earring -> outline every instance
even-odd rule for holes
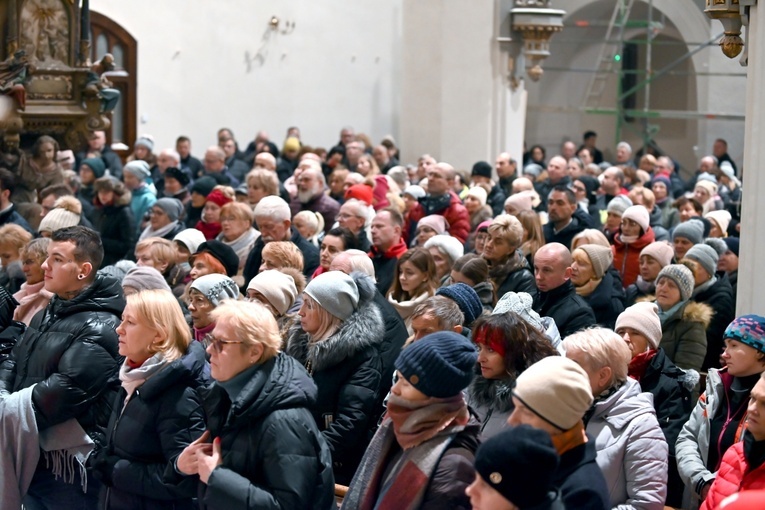
[[[85,276],[81,274],[79,276],[78,274],[78,279],[80,280],[84,279]]]

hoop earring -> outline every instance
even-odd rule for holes
[[[79,276],[78,274],[78,280],[80,280],[84,279],[85,276],[80,274]]]

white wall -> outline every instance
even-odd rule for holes
[[[138,40],[138,133],[150,133],[156,138],[158,150],[172,145],[179,134],[191,136],[195,154],[202,154],[206,146],[216,143],[216,129],[226,126],[232,128],[241,145],[246,145],[258,130],[267,130],[277,145],[281,145],[288,125],[300,126],[305,144],[328,147],[337,143],[341,126],[351,125],[378,141],[389,133],[397,137],[401,12],[402,0],[380,0],[373,2],[353,2],[341,0],[193,0],[91,0],[91,9],[107,16],[123,26]],[[291,34],[272,34],[266,43],[263,38],[270,31],[268,23],[272,15],[296,24]],[[245,54],[255,55],[261,49],[267,54],[264,64],[254,63],[248,71]]]

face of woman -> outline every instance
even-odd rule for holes
[[[451,271],[451,266],[450,262],[446,256],[442,254],[438,248],[434,247],[430,247],[428,250],[432,256],[434,260],[436,268],[436,275],[439,280]]]
[[[621,234],[624,236],[630,236],[628,237],[636,236],[640,236],[641,232],[641,228],[639,224],[632,220],[627,218],[623,218],[620,225],[621,229]]]
[[[220,216],[221,227],[224,240],[228,242],[232,242],[242,236],[251,226],[249,222],[245,219],[239,219],[230,215]]]
[[[307,221],[302,218],[295,218],[293,221],[293,225],[300,234],[304,239],[309,239],[315,235],[316,233],[310,226]]]
[[[623,327],[615,331],[622,337],[630,348],[633,358],[638,355],[648,350],[648,341],[646,337],[636,330],[632,328]]]
[[[732,272],[738,270],[739,262],[739,257],[735,253],[728,249],[720,258],[718,265],[718,270],[726,272]]]
[[[470,195],[469,195],[464,199],[464,203],[466,210],[467,208],[468,213],[472,214],[478,211],[482,207],[480,201],[476,198]]]
[[[304,300],[298,312],[300,319],[300,323],[303,330],[310,335],[312,335],[318,332],[321,326],[320,314],[319,310],[320,306],[310,297],[304,294]]]
[[[164,187],[166,195],[174,195],[180,192],[183,187],[179,181],[173,177],[165,176],[164,179]]]
[[[209,274],[213,272],[211,267],[204,261],[200,258],[196,258],[194,262],[190,271],[189,275],[192,281],[202,276]]]
[[[328,235],[322,240],[320,252],[320,264],[323,269],[328,270],[335,257],[345,249],[343,241],[340,237]]]
[[[399,397],[412,401],[423,401],[428,399],[429,397],[410,384],[408,380],[398,371],[396,371],[398,378],[396,383],[391,387],[391,393]]]
[[[430,226],[422,225],[417,229],[417,236],[416,234],[417,242],[418,246],[424,246],[425,242],[436,235],[436,231],[429,227]]]
[[[41,267],[43,259],[39,261],[27,255],[22,261],[22,271],[23,271],[28,285],[33,285],[42,282],[44,278],[44,272]]]
[[[205,203],[202,214],[202,220],[207,223],[220,223],[220,215],[221,207],[216,204],[209,201]]]
[[[219,382],[226,382],[254,364],[259,359],[254,347],[241,344],[233,327],[224,323],[218,323],[212,331],[212,336],[216,341],[211,342],[206,351],[210,356],[210,371],[212,378]]]
[[[480,343],[477,344],[478,350],[478,362],[480,366],[482,376],[486,379],[502,379],[508,377],[504,360],[502,355],[493,350],[491,347],[485,344]]]
[[[613,212],[607,212],[607,217],[605,227],[610,231],[614,231],[620,227],[621,223],[621,216]]]
[[[576,179],[583,174],[583,168],[577,163],[573,161],[568,163],[567,168],[570,174],[571,179]]]
[[[691,203],[686,203],[678,209],[681,222],[688,221],[690,218],[699,216]]]
[[[470,499],[472,510],[517,510],[518,507],[509,502],[503,495],[484,481],[480,474],[476,473],[474,482],[466,488],[465,493]]]
[[[201,329],[210,325],[212,321],[209,314],[215,308],[211,302],[201,293],[195,289],[190,290],[188,307],[192,320],[193,326],[198,329]]]
[[[708,237],[713,238],[723,238],[724,234],[717,223],[714,220],[710,220],[711,226],[710,232]]]
[[[253,302],[257,302],[261,304],[267,308],[272,314],[276,318],[278,318],[278,313],[276,310],[262,293],[254,289],[247,289],[247,296],[248,301]]]
[[[463,283],[473,288],[477,283],[468,278],[462,273],[455,270],[451,270],[450,277],[452,284]]]
[[[694,191],[694,197],[699,203],[703,205],[709,200],[710,196],[707,190],[701,187],[697,187]]]
[[[595,277],[595,274],[590,260],[586,252],[580,249],[576,249],[573,254],[573,261],[571,267],[571,280],[574,285],[578,287],[583,286]]]
[[[114,191],[109,191],[103,190],[98,192],[98,199],[101,204],[106,205],[111,205],[114,200]]]
[[[510,245],[507,240],[503,238],[498,232],[493,233],[489,232],[483,250],[483,258],[493,264],[501,264],[515,251],[515,247]]]
[[[263,189],[259,187],[253,183],[248,185],[248,200],[251,205],[256,205],[263,198],[269,194]]]
[[[668,195],[668,191],[666,185],[662,182],[655,182],[652,187],[652,190],[655,196],[656,202],[661,201],[665,199]]]
[[[532,149],[532,160],[536,162],[540,162],[544,160],[544,155],[541,148],[537,147],[536,147]]]
[[[165,226],[169,225],[171,221],[169,217],[165,211],[159,207],[151,207],[150,218],[150,224],[153,230],[157,230]]]
[[[487,239],[488,239],[488,232],[478,232],[475,237],[474,241],[475,251],[478,255],[482,255],[484,253]]]
[[[336,175],[331,178],[329,182],[329,186],[330,190],[333,195],[339,195],[343,193],[344,189],[344,178],[340,175]]]
[[[679,260],[683,258],[687,252],[693,245],[691,241],[683,237],[677,237],[673,240],[673,244],[675,255],[676,260]]]
[[[258,272],[274,269],[281,269],[283,266],[279,260],[274,257],[271,254],[267,255],[262,255],[262,262]]]
[[[371,164],[367,158],[363,157],[358,161],[357,168],[357,172],[366,177],[370,172],[372,168]]]
[[[156,269],[161,273],[164,273],[167,268],[168,263],[161,263],[153,258],[151,254],[151,250],[148,248],[144,248],[146,249],[136,251],[135,255],[137,260],[135,265],[142,266],[152,267]]]
[[[671,278],[661,277],[656,285],[656,300],[663,311],[667,311],[681,301],[681,297],[680,290]]]
[[[652,257],[647,255],[642,255],[639,260],[639,265],[640,275],[644,281],[648,282],[652,282],[655,280],[662,268],[659,262]]]
[[[399,283],[404,291],[411,294],[413,292],[427,279],[427,275],[422,271],[417,268],[409,261],[404,261],[399,268]]]
[[[761,359],[763,355],[753,348],[741,342],[730,339],[725,339],[725,348],[722,357],[726,364],[728,373],[736,377],[744,377],[762,373],[765,368],[765,363]]]
[[[573,188],[576,198],[577,202],[583,201],[587,199],[587,191],[585,185],[580,181],[574,181]]]
[[[136,159],[144,160],[149,154],[149,152],[147,148],[143,146],[136,146],[134,150],[134,155]]]
[[[122,321],[116,330],[119,336],[119,354],[128,358],[131,362],[141,364],[151,356],[149,349],[153,342],[162,340],[160,336],[159,332],[149,327],[140,321],[131,306],[127,305],[124,310],[122,316]]]

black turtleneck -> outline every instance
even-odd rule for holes
[[[757,441],[751,434],[747,433],[744,438],[744,455],[747,461],[749,471],[755,470],[765,462],[765,440]]]
[[[730,387],[722,395],[720,405],[715,415],[711,420],[709,448],[707,463],[707,469],[713,472],[717,471],[723,455],[727,449],[735,443],[737,430],[746,412],[751,390],[760,378],[761,374],[756,374],[746,377],[734,377]]]

